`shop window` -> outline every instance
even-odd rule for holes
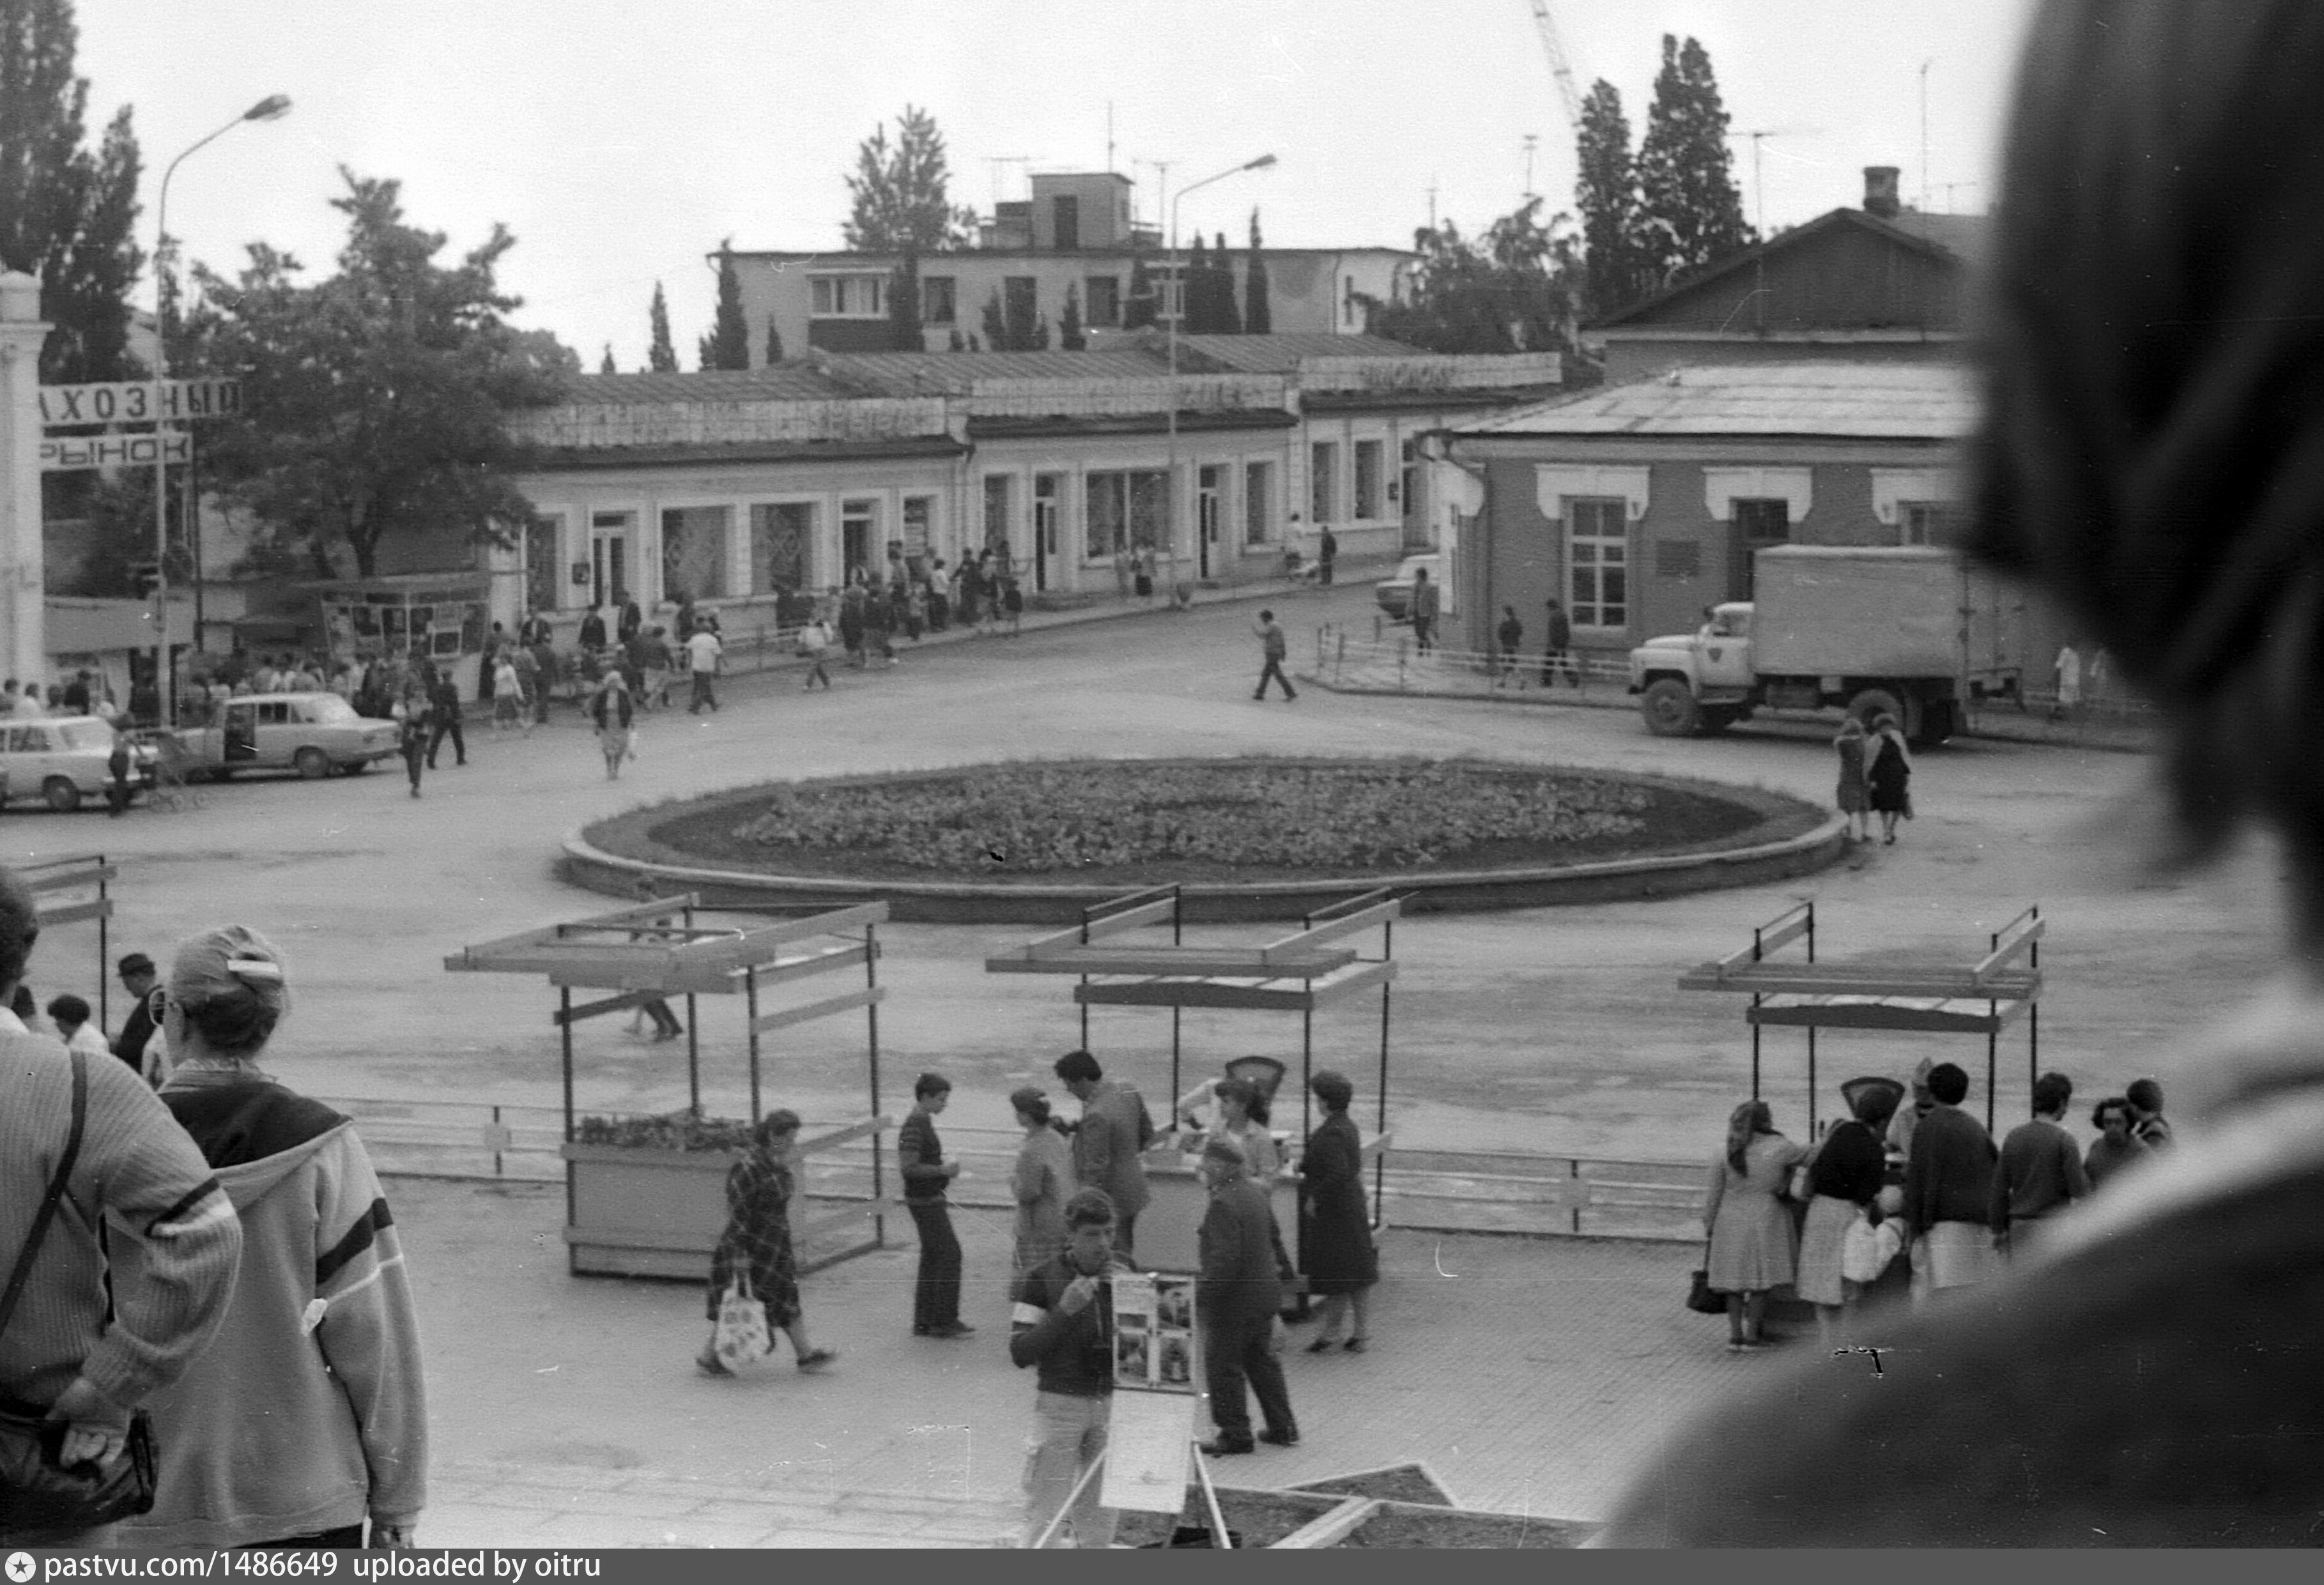
[[[858,570],[871,572],[879,528],[879,502],[875,499],[844,500],[841,508],[841,526],[843,577],[850,577]]]
[[[935,498],[927,494],[903,497],[900,507],[903,553],[908,558],[924,558],[929,551]]]
[[[814,587],[811,575],[816,506],[809,502],[782,502],[751,506],[752,558],[752,593],[761,594]]]
[[[1310,486],[1310,517],[1317,528],[1338,518],[1337,480],[1338,449],[1336,443],[1320,442],[1311,446]]]
[[[1092,560],[1111,558],[1118,549],[1157,549],[1166,539],[1167,477],[1161,470],[1091,472],[1085,478],[1085,556]]]
[[[1354,517],[1360,521],[1378,520],[1385,515],[1381,495],[1384,466],[1384,442],[1376,439],[1356,441],[1354,448]]]
[[[1272,490],[1272,464],[1266,462],[1252,462],[1245,465],[1243,508],[1244,542],[1248,545],[1263,545],[1273,538]]]
[[[669,600],[716,598],[729,594],[726,570],[729,542],[729,508],[723,506],[668,509],[661,513],[662,593]]]
[[[1627,582],[1628,570],[1626,503],[1621,498],[1567,498],[1563,502],[1567,539],[1567,605],[1573,625],[1582,628],[1624,630],[1628,626]]]

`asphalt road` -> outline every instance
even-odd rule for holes
[[[613,784],[573,713],[527,740],[471,727],[469,765],[434,773],[415,802],[394,763],[357,779],[234,783],[189,813],[10,812],[0,829],[20,860],[99,849],[124,861],[114,949],[153,953],[202,926],[238,919],[272,935],[290,955],[295,1007],[271,1063],[286,1080],[322,1095],[555,1102],[558,1074],[546,988],[521,978],[447,973],[441,960],[457,946],[611,906],[555,879],[556,840],[610,811],[769,778],[914,769],[1014,757],[1286,754],[1460,754],[1682,773],[1829,798],[1833,763],[1822,733],[1801,725],[1746,726],[1718,741],[1654,740],[1628,712],[1341,696],[1305,685],[1296,704],[1250,699],[1259,659],[1250,604],[1227,604],[907,651],[903,663],[805,695],[792,672],[725,679],[719,714],[646,717],[640,760]],[[2172,1036],[2239,1001],[2277,965],[2279,904],[2273,851],[2257,841],[2206,875],[2163,880],[2136,871],[2146,760],[2120,753],[1978,741],[1922,755],[1903,840],[1853,864],[1781,884],[1649,902],[1408,920],[1398,927],[1389,1118],[1405,1143],[1690,1161],[1706,1154],[1749,1081],[1749,1038],[1739,998],[1675,991],[1683,969],[1748,944],[1749,930],[1804,896],[1819,903],[1819,957],[1972,962],[1997,927],[2031,903],[2048,919],[2040,1055],[2093,1098],[2147,1072],[2172,1080]],[[1035,933],[1028,928],[898,926],[885,932],[883,1042],[891,1104],[918,1069],[940,1067],[956,1081],[955,1122],[1005,1126],[1007,1092],[1075,1043],[1075,1017],[1063,985],[982,972],[986,953]],[[584,1104],[644,1110],[684,1101],[683,1046],[645,1047],[607,1018],[582,1037]],[[767,1100],[826,1117],[861,1110],[860,1025],[834,1019],[776,1055]],[[1297,1057],[1296,1020],[1263,1015],[1187,1017],[1183,1036],[1192,1078],[1248,1051]],[[1832,1035],[1820,1047],[1826,1083],[1857,1071],[1897,1073],[1932,1051],[1983,1074],[1978,1040]],[[1167,1014],[1101,1011],[1092,1044],[1155,1098],[1167,1086]],[[1318,1018],[1318,1058],[1352,1069],[1369,1116],[1378,1011],[1366,1006]],[[1325,618],[1369,624],[1369,586],[1284,595],[1276,603],[1301,663]],[[69,926],[40,945],[30,979],[41,995],[91,989],[94,927]],[[740,1009],[705,1002],[706,1085],[715,1106],[741,1096]],[[1766,1037],[1768,1092],[1786,1129],[1804,1120],[1803,1040],[1779,1031]],[[2022,1031],[2001,1044],[2003,1116],[2022,1110],[2027,1074]]]

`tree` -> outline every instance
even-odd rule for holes
[[[1049,348],[1051,340],[1051,329],[1046,314],[1038,316],[1026,345],[1021,350],[1045,351]]]
[[[1199,232],[1184,258],[1179,287],[1180,335],[1202,335],[1213,332],[1208,249]]]
[[[1706,51],[1691,36],[1682,44],[1665,33],[1655,97],[1637,162],[1647,283],[1651,287],[1750,245],[1754,235],[1745,221],[1727,139],[1729,124]]]
[[[242,382],[242,410],[206,429],[206,476],[211,488],[261,525],[254,558],[337,576],[344,553],[360,576],[374,575],[385,544],[456,525],[475,540],[507,545],[534,513],[514,482],[526,453],[510,430],[513,412],[558,400],[577,359],[545,333],[516,333],[503,317],[521,304],[498,288],[495,270],[515,241],[503,226],[449,267],[436,262],[447,238],[407,223],[395,180],[361,178],[342,168],[346,192],[332,204],[347,220],[347,236],[332,278],[308,285],[297,260],[263,244],[252,244],[245,268],[232,281],[197,268],[202,301],[189,318],[189,368]]]
[[[917,255],[908,253],[891,273],[887,298],[888,320],[892,351],[919,352],[924,350],[919,308],[920,290]]]
[[[770,316],[767,321],[764,348],[764,363],[768,365],[777,364],[783,361],[784,352],[782,342],[773,317]]]
[[[989,298],[982,312],[982,342],[993,350],[1008,350],[1010,346],[1010,333],[999,292],[997,289]]]
[[[1211,258],[1211,316],[1214,334],[1239,335],[1243,333],[1242,320],[1237,304],[1232,272],[1222,233],[1216,233]]]
[[[660,282],[657,280],[650,307],[650,336],[648,361],[649,371],[658,373],[678,372],[678,364],[672,340],[666,300]]]
[[[1499,354],[1557,350],[1587,370],[1576,338],[1582,267],[1565,216],[1544,226],[1537,197],[1492,223],[1480,238],[1464,238],[1452,221],[1416,231],[1416,249],[1422,256],[1405,301],[1371,305],[1374,333],[1439,353]]]
[[[1582,217],[1586,300],[1591,316],[1604,315],[1644,294],[1649,287],[1637,173],[1631,153],[1629,128],[1617,88],[1602,78],[1594,83],[1583,106],[1578,135],[1576,206]]]
[[[1154,283],[1143,257],[1133,260],[1122,318],[1122,327],[1131,329],[1153,327],[1157,321],[1158,305]]]
[[[1270,283],[1264,257],[1258,208],[1253,208],[1250,225],[1250,242],[1245,272],[1245,304],[1243,328],[1246,334],[1263,335],[1271,333]]]
[[[1032,293],[1010,293],[1006,299],[1004,314],[1005,342],[997,348],[1013,351],[1034,350],[1036,331],[1035,300]]]
[[[1076,352],[1085,350],[1087,344],[1076,286],[1068,283],[1059,325],[1059,346],[1061,350]]]
[[[88,82],[74,75],[78,36],[70,0],[0,0],[0,266],[39,278],[42,315],[56,327],[40,352],[39,377],[49,383],[128,379],[144,373],[129,353],[130,291],[144,259],[133,239],[141,160],[127,106],[115,113],[94,154],[84,144]]]
[[[747,324],[743,313],[740,285],[728,237],[722,243],[719,254],[716,307],[713,332],[705,340],[704,368],[737,371],[750,368]]]
[[[974,212],[949,206],[946,146],[933,116],[908,104],[899,120],[895,143],[889,142],[884,123],[859,145],[856,172],[846,180],[853,207],[842,232],[848,249],[916,256],[971,244],[975,236]]]
[[[600,374],[613,374],[618,372],[609,342],[604,345],[599,371]]]

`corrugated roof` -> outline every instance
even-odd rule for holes
[[[1561,435],[1783,435],[1949,440],[1965,437],[1975,423],[1978,404],[1969,372],[1942,363],[1855,364],[1838,362],[1686,366],[1647,380],[1591,391],[1452,429],[1459,436]]]
[[[1295,372],[1301,359],[1314,357],[1397,357],[1430,355],[1421,349],[1377,336],[1322,333],[1284,333],[1258,335],[1189,335],[1179,338],[1183,368],[1189,352],[1230,372],[1287,373]]]
[[[1143,350],[1131,348],[1103,351],[976,352],[833,354],[825,362],[832,376],[853,388],[856,393],[899,396],[970,393],[973,382],[982,379],[1041,379],[1045,380],[1153,378],[1167,375],[1166,361]]]
[[[811,364],[788,362],[750,371],[718,371],[584,374],[571,379],[564,398],[565,404],[587,406],[687,401],[728,401],[841,399],[856,393],[819,373]]]

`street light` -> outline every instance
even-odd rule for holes
[[[1178,204],[1188,192],[1241,173],[1270,168],[1277,162],[1273,153],[1268,153],[1181,188],[1169,203],[1169,289],[1176,293],[1175,310],[1168,318],[1167,346],[1168,392],[1167,395],[1166,497],[1169,517],[1169,571],[1175,597],[1177,586],[1176,566],[1178,518],[1176,458],[1177,415],[1177,345],[1179,324],[1185,309],[1185,296],[1179,272],[1177,230]]]
[[[175,694],[169,670],[167,547],[166,436],[163,421],[167,376],[166,313],[169,302],[169,239],[166,218],[170,183],[179,163],[244,122],[266,122],[279,119],[292,108],[289,97],[277,94],[270,96],[179,153],[166,167],[157,201],[155,349],[153,380],[155,524],[157,571],[154,593],[156,621],[154,679],[162,723],[175,725]],[[189,502],[189,525],[198,535],[198,508]]]

